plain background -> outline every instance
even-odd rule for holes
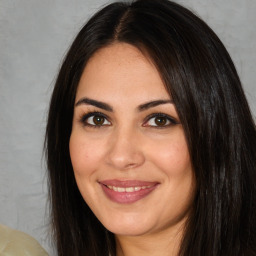
[[[28,233],[36,238],[48,251],[52,255],[54,254],[49,243],[47,201],[47,183],[46,170],[43,155],[43,145],[48,105],[55,78],[64,55],[73,38],[88,18],[107,2],[102,0],[0,0],[0,223]],[[181,3],[193,10],[209,24],[221,39],[230,53],[234,61],[241,79],[252,110],[255,117],[256,111],[256,72],[255,68],[256,62],[256,0],[178,0],[176,2]]]

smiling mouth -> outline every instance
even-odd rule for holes
[[[103,191],[107,198],[116,203],[123,204],[130,204],[140,200],[147,196],[151,194],[152,191],[156,189],[159,184],[160,183],[154,182],[148,182],[132,180],[128,181],[110,180],[105,180],[107,181],[102,181],[98,183],[101,185]]]
[[[119,187],[107,185],[108,188],[116,192],[121,192],[119,193],[127,192],[131,192],[138,191],[152,187],[153,186],[144,186],[128,187]]]

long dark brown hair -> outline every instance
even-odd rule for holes
[[[240,81],[233,63],[225,48],[216,35],[204,22],[187,9],[173,2],[165,0],[140,0],[131,2],[119,2],[108,5],[93,16],[80,31],[70,48],[59,72],[51,99],[46,134],[46,153],[49,175],[49,190],[53,233],[59,256],[103,256],[116,255],[114,234],[105,229],[91,211],[81,196],[75,181],[69,153],[69,142],[71,131],[75,97],[78,84],[85,65],[97,50],[115,42],[125,42],[133,45],[149,56],[157,68],[166,87],[174,102],[184,130],[196,179],[197,189],[192,211],[187,222],[179,254],[185,256],[247,256],[256,255],[256,135],[255,126]]]

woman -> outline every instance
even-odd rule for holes
[[[170,1],[139,0],[131,3],[114,3],[107,6],[93,16],[78,34],[67,54],[59,73],[51,100],[46,136],[46,149],[49,173],[49,181],[53,229],[59,255],[192,255],[240,255],[256,255],[256,178],[255,151],[256,139],[255,126],[236,71],[228,53],[214,32],[201,20],[188,10]]]

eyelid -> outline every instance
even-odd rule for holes
[[[79,119],[79,120],[84,126],[95,127],[97,127],[108,126],[110,125],[92,125],[86,122],[86,120],[89,120],[87,119],[93,116],[97,116],[96,115],[100,116],[104,118],[109,122],[111,123],[110,118],[108,116],[101,112],[97,111],[93,111],[91,112],[90,110],[90,112],[83,114],[82,115]]]
[[[142,126],[147,127],[160,128],[165,128],[176,125],[181,123],[175,118],[167,114],[159,112],[156,113],[153,113],[147,116],[144,120]],[[82,114],[80,118],[79,117],[79,122],[80,122],[85,126],[93,127],[97,127],[98,128],[103,126],[107,126],[111,125],[111,119],[105,114],[101,112],[97,111],[89,111],[89,112]],[[97,115],[102,117],[106,119],[110,124],[98,125],[93,125],[85,121],[87,120],[91,117],[93,116],[97,116]],[[166,125],[161,126],[157,125],[147,125],[150,119],[154,118],[158,118],[156,117],[162,117],[167,119],[170,123]]]
[[[160,128],[160,129],[162,128],[166,128],[177,124],[181,124],[180,123],[176,118],[170,116],[170,115],[163,113],[153,113],[151,114],[144,119],[143,126],[146,127]],[[167,119],[170,123],[170,124],[162,126],[159,126],[155,125],[157,126],[146,125],[147,122],[149,122],[149,120],[153,118],[157,118],[158,117],[163,117]]]

